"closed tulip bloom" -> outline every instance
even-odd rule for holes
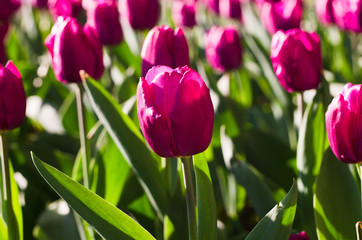
[[[271,60],[275,73],[281,84],[288,92],[309,90],[317,88],[321,79],[322,63],[320,39],[316,33],[309,33],[299,29],[294,29],[286,32],[280,31],[273,35],[271,45]]]
[[[262,0],[258,2],[261,20],[267,31],[271,34],[273,34],[279,30],[284,30],[284,31],[295,28],[299,28],[302,16],[303,9],[302,0]]]
[[[210,144],[212,135],[214,119],[214,112],[209,90],[200,76],[197,72],[187,66],[180,68],[173,69],[166,66],[158,66],[151,69],[147,74],[145,78],[141,78],[137,88],[137,111],[141,129],[150,147],[159,155],[167,158],[171,157],[190,156],[204,151]]]
[[[52,15],[56,18],[60,16],[77,18],[79,15],[82,9],[82,4],[81,0],[49,0],[48,2],[48,6],[50,11]]]
[[[102,51],[102,46],[97,35],[92,28],[86,25],[83,28],[76,19],[69,17],[59,17],[54,25],[50,34],[45,41],[45,44],[52,58],[52,65],[56,78],[63,83],[78,82],[82,82],[78,71],[83,70],[91,76],[96,79],[100,78],[104,70]]]
[[[5,67],[0,64],[0,131],[4,131],[11,130],[20,126],[25,118],[26,102],[26,97],[20,73],[14,64],[10,61],[8,61]]]
[[[315,7],[318,18],[321,23],[325,25],[329,24],[334,23],[333,11],[332,10],[332,0],[317,0],[319,1],[315,1]]]
[[[119,44],[123,39],[123,34],[121,26],[119,17],[119,13],[117,3],[115,0],[99,0],[94,3],[87,12],[87,21],[88,25],[94,28],[98,34],[100,40],[103,45],[112,45]]]
[[[337,26],[343,30],[348,30],[354,32],[358,32],[356,33],[362,32],[362,1],[360,0],[333,0],[332,3],[332,8],[335,24],[336,22]]]
[[[157,26],[151,29],[146,38],[142,47],[141,53],[142,63],[142,76],[145,76],[148,70],[155,66],[160,65],[164,65],[168,66],[172,68],[181,67],[189,64],[189,50],[186,38],[181,28],[177,28],[174,30],[167,26]]]
[[[216,14],[219,14],[219,0],[203,0],[204,3],[207,9],[212,12]]]
[[[215,26],[210,29],[206,36],[205,52],[207,60],[211,66],[211,67],[220,72],[223,72],[229,70],[233,70],[239,68],[241,64],[242,58],[242,52],[241,39],[237,30],[233,27],[221,27]]]
[[[0,20],[6,21],[7,20],[18,10],[21,5],[21,2],[18,0],[1,0],[0,5]]]
[[[220,16],[227,18],[232,18],[241,21],[242,19],[242,13],[241,4],[241,0],[220,0],[219,11]]]
[[[362,163],[362,104],[362,85],[354,85],[348,82],[345,86],[342,92],[332,100],[325,115],[326,129],[331,149],[338,159],[346,163]]]
[[[142,30],[149,29],[153,27],[157,24],[160,14],[160,5],[158,0],[122,0],[120,7],[121,14],[127,19],[131,27],[136,30]]]
[[[192,2],[186,2],[178,0],[173,2],[172,7],[172,17],[174,22],[176,26],[183,27],[187,27],[191,28],[196,25],[196,19],[195,15],[196,7],[196,3]]]

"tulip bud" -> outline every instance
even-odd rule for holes
[[[191,2],[185,2],[177,0],[173,2],[172,9],[172,17],[174,22],[176,26],[183,27],[187,27],[191,28],[196,25],[195,10],[196,12],[195,7],[196,9],[195,3]]]
[[[142,30],[149,29],[153,27],[157,24],[159,18],[160,12],[160,5],[158,0],[124,0],[121,2],[120,9],[121,13],[128,21],[131,27],[136,30]]]
[[[88,9],[87,14],[87,21],[88,25],[94,28],[98,34],[100,40],[103,45],[114,45],[120,43],[123,39],[123,34],[119,18],[119,13],[116,0],[99,0],[91,5],[90,9]]]
[[[291,234],[289,240],[309,240],[309,238],[307,234],[306,235],[305,231],[303,231],[297,234]]]
[[[288,92],[309,90],[317,88],[321,79],[322,63],[320,39],[316,33],[309,33],[299,29],[294,29],[286,32],[279,31],[273,35],[271,45],[271,61],[273,65],[274,71],[281,84]]]
[[[14,64],[10,61],[8,61],[5,67],[0,64],[0,94],[1,98],[0,105],[0,131],[11,130],[20,126],[25,118],[26,102],[26,97],[20,73]]]
[[[241,0],[218,0],[220,1],[219,6],[219,12],[220,16],[227,18],[232,18],[241,21],[242,19],[242,13],[241,4]]]
[[[166,66],[158,66],[152,68],[147,74],[145,78],[141,77],[140,81],[137,88],[137,111],[141,129],[150,147],[159,155],[163,157],[171,157],[190,156],[204,151],[210,144],[212,135],[214,119],[214,112],[209,90],[200,76],[197,72],[187,66],[180,68],[173,69]]]
[[[21,2],[18,0],[2,0],[0,4],[0,20],[6,21],[7,20],[18,10],[21,5]]]
[[[346,163],[362,163],[362,124],[361,126],[362,118],[362,85],[354,85],[350,83],[347,83],[342,92],[332,100],[325,115],[326,129],[331,149],[338,159]]]
[[[261,18],[262,22],[266,29],[270,34],[273,34],[279,30],[284,30],[284,31],[295,28],[299,28],[302,16],[303,9],[302,0],[262,0],[258,1],[258,5]]]
[[[45,44],[52,58],[52,65],[56,78],[63,83],[78,82],[82,82],[78,71],[83,70],[91,76],[96,79],[100,78],[104,70],[102,51],[102,46],[97,35],[92,28],[86,25],[84,28],[79,24],[77,20],[70,17],[59,17],[54,25],[50,34],[45,41]]]
[[[359,33],[360,32],[362,32],[362,1],[360,0],[333,0],[332,3],[332,9],[335,22],[339,28],[343,30],[347,30]]]
[[[49,0],[48,4],[51,14],[56,18],[60,16],[77,18],[80,13],[82,9],[82,4],[81,0]]]
[[[329,24],[334,23],[334,20],[332,8],[332,0],[317,0],[319,1],[315,1],[315,7],[317,16],[321,23],[325,25]]]
[[[186,38],[181,28],[176,28],[174,32],[174,30],[167,26],[156,26],[149,32],[145,40],[141,51],[142,65],[142,76],[145,76],[148,70],[154,66],[161,65],[165,65],[174,68],[189,65],[189,50]]]
[[[239,68],[242,60],[242,51],[241,40],[239,35],[237,31],[234,27],[221,27],[215,26],[210,29],[206,36],[205,52],[207,60],[211,66],[217,71],[221,72],[229,70],[233,70]]]

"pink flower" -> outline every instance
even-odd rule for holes
[[[227,18],[232,18],[237,20],[242,21],[242,17],[241,0],[220,0],[219,7],[219,12],[220,16]]]
[[[347,30],[355,32],[362,32],[362,1],[360,0],[333,0],[332,3],[332,8],[334,20],[338,27],[344,30]]]
[[[20,8],[21,4],[22,3],[18,0],[2,0],[0,6],[1,4],[0,11],[0,20],[4,21],[9,20],[10,17]]]
[[[140,30],[149,29],[153,27],[157,24],[159,18],[160,12],[160,5],[158,0],[121,0],[120,9],[121,13],[128,21],[130,25],[133,29]]]
[[[82,9],[82,4],[81,0],[49,0],[48,2],[48,6],[50,11],[54,17],[55,19],[60,16],[77,18],[80,13]]]
[[[176,26],[183,27],[187,27],[191,28],[196,25],[195,13],[196,9],[196,3],[192,2],[185,2],[181,0],[175,0],[172,5],[172,14],[173,22],[174,20]]]
[[[317,0],[319,1],[315,1],[315,7],[318,18],[321,22],[321,23],[326,25],[329,24],[334,23],[334,20],[332,8],[332,0]]]

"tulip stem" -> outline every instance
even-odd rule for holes
[[[298,115],[300,116],[298,116],[300,121],[299,124],[299,128],[301,127],[303,119],[304,105],[303,92],[298,92],[297,97],[298,111]]]
[[[83,89],[81,83],[77,83],[76,95],[77,109],[78,119],[79,129],[80,139],[82,158],[83,181],[84,186],[89,189],[88,170],[89,154],[89,150],[88,143],[86,135],[86,121],[84,112],[83,95]]]
[[[197,238],[197,230],[196,211],[195,196],[193,183],[192,174],[192,169],[193,163],[192,156],[188,157],[181,157],[182,164],[183,168],[183,172],[185,188],[186,196],[187,209],[188,221],[189,236],[189,240],[196,240]]]

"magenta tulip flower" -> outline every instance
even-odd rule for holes
[[[203,0],[204,3],[207,9],[212,12],[216,14],[219,14],[219,0]]]
[[[115,45],[120,43],[123,39],[123,35],[122,28],[120,23],[119,14],[117,3],[115,0],[98,0],[92,4],[90,8],[87,12],[87,21],[88,25],[94,28],[98,34],[100,40],[103,45]]]
[[[333,0],[332,3],[332,8],[334,20],[338,27],[342,29],[342,30],[346,30],[359,33],[360,32],[362,32],[362,0]]]
[[[231,18],[235,19],[239,21],[242,21],[242,17],[241,0],[218,0],[220,1],[219,6],[219,15],[225,18]]]
[[[82,9],[82,4],[81,0],[49,0],[48,2],[48,6],[51,13],[55,19],[60,16],[77,18],[79,15]]]
[[[0,131],[4,131],[11,130],[20,126],[25,119],[26,101],[26,97],[20,73],[12,61],[8,61],[5,67],[0,64],[0,94],[1,98],[0,105]]]
[[[219,72],[223,72],[229,70],[233,70],[239,68],[241,64],[242,58],[242,50],[241,41],[238,31],[233,27],[221,27],[215,26],[211,28],[206,37],[205,52],[207,60],[212,67]]]
[[[142,65],[142,76],[145,76],[148,70],[155,66],[160,65],[164,65],[168,66],[172,68],[181,67],[189,64],[189,50],[186,38],[181,28],[177,28],[174,30],[167,26],[156,26],[149,32],[145,40],[141,51]]]
[[[275,73],[281,84],[288,92],[309,90],[317,88],[321,80],[322,63],[320,39],[317,34],[313,32],[311,34],[300,29],[294,29],[285,32],[279,31],[275,34],[273,36],[271,44],[271,60]]]
[[[309,240],[309,238],[305,231],[303,231],[297,234],[291,234],[289,240]]]
[[[362,163],[362,107],[362,85],[354,85],[348,82],[345,86],[342,92],[332,100],[325,115],[326,129],[331,149],[338,159],[345,163]]]
[[[121,0],[120,9],[121,13],[128,21],[131,27],[136,30],[142,30],[149,29],[153,27],[157,24],[160,14],[160,5],[158,0]]]
[[[266,29],[270,34],[273,34],[279,30],[284,30],[284,31],[295,28],[299,28],[302,16],[303,9],[302,0],[259,0],[258,3],[260,15],[262,22]]]
[[[319,1],[315,1],[315,7],[318,18],[322,24],[326,25],[334,23],[334,20],[332,8],[332,0],[317,0]]]
[[[54,25],[50,34],[45,41],[45,44],[49,51],[52,59],[52,65],[56,78],[63,83],[78,82],[82,82],[78,71],[83,70],[92,77],[97,79],[100,78],[104,70],[102,51],[102,46],[96,33],[92,28],[88,26],[82,27],[75,18],[67,17],[59,17]]]
[[[48,0],[31,0],[31,3],[34,8],[40,8],[38,9],[47,8],[48,6]]]
[[[0,24],[0,63],[3,63],[5,61],[6,57],[4,42],[4,39],[7,33],[9,27],[9,23],[5,21],[1,23]]]
[[[0,3],[0,20],[4,21],[9,20],[10,17],[18,10],[21,5],[21,2],[18,0],[2,0]]]
[[[196,9],[196,3],[192,2],[185,2],[181,0],[177,0],[173,2],[172,7],[172,17],[174,22],[176,26],[183,27],[187,27],[191,28],[196,25],[196,19],[195,15]]]
[[[140,81],[137,88],[137,111],[141,129],[150,147],[159,155],[163,157],[182,157],[194,155],[207,149],[211,141],[214,119],[214,112],[209,90],[206,86],[203,80],[197,72],[187,66],[180,68],[173,69],[166,66],[158,66],[152,68],[147,74],[145,78],[141,77]]]

